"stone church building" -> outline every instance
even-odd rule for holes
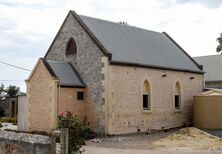
[[[87,117],[91,130],[97,133],[114,134],[122,134],[138,132],[144,132],[150,129],[154,129],[161,130],[180,126],[192,120],[192,104],[193,96],[203,91],[203,72],[198,64],[165,32],[161,33],[147,30],[136,27],[80,15],[76,14],[74,11],[70,11],[64,21],[48,50],[44,58],[40,58],[26,82],[27,86],[26,130],[31,131],[36,130],[49,132],[57,127],[57,115],[62,111],[68,110],[80,117]]]

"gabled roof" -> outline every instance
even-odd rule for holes
[[[198,64],[166,33],[161,33],[147,30],[127,25],[112,22],[94,18],[80,15],[77,15],[74,11],[70,11],[68,15],[71,14],[75,19],[81,25],[83,29],[97,46],[103,54],[109,58],[110,64],[124,65],[144,67],[148,67],[165,69],[198,73],[203,73]],[[63,24],[64,24],[67,18],[66,18]],[[62,27],[61,27],[58,33],[59,33]],[[52,45],[48,48],[50,49]]]
[[[222,55],[209,55],[211,56],[207,56],[195,57],[193,58],[201,65],[203,65],[203,69],[205,73],[205,81],[222,81]]]
[[[103,45],[106,50],[112,54],[112,61],[119,62],[140,64],[143,65],[161,67],[165,68],[169,68],[183,70],[188,70],[192,71],[201,72],[201,71],[195,63],[171,40],[165,34],[151,31],[139,28],[121,24],[102,20],[85,16],[79,15],[79,16],[84,23],[99,41]]]
[[[53,77],[59,78],[59,84],[60,86],[77,87],[86,87],[85,83],[83,81],[76,70],[74,68],[70,63],[66,62],[61,62],[53,61],[42,59],[43,62],[46,67],[52,76]]]

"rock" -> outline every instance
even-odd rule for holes
[[[102,139],[100,138],[97,138],[93,139],[93,142],[96,143],[101,143],[102,141]]]

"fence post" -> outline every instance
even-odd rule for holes
[[[61,154],[68,154],[68,128],[62,128],[61,131],[60,138],[61,150]]]

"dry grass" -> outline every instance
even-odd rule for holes
[[[154,144],[159,146],[163,146],[166,148],[182,148],[201,149],[207,149],[215,147],[222,147],[222,139],[212,135],[193,127],[189,127],[180,130],[166,137],[154,142]]]

